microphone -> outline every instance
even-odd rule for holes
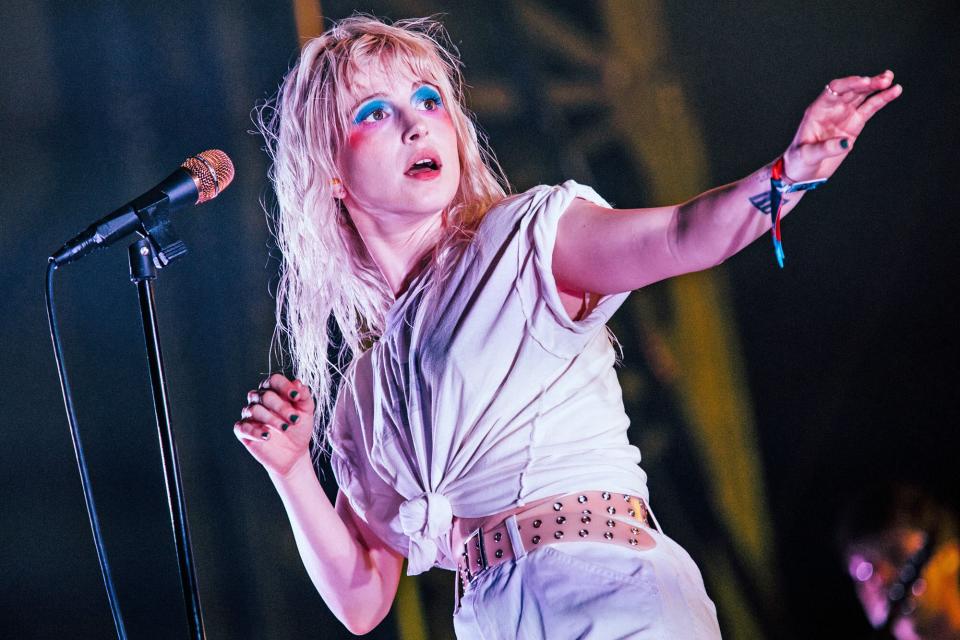
[[[57,267],[76,260],[93,251],[107,246],[134,232],[148,238],[154,232],[169,235],[166,214],[188,206],[201,204],[216,197],[230,184],[234,177],[234,166],[227,154],[220,150],[207,150],[186,159],[177,170],[150,190],[97,221],[75,237],[68,241],[49,258]],[[178,255],[187,251],[179,241],[175,241],[176,247],[167,247]]]

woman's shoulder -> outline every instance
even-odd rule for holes
[[[609,204],[590,187],[569,179],[562,183],[554,185],[541,184],[519,193],[508,196],[491,206],[484,216],[479,228],[481,233],[486,233],[496,236],[498,230],[514,229],[521,220],[541,212],[551,212],[559,216],[575,198],[581,198],[609,208]]]
[[[526,208],[530,201],[535,199],[547,191],[554,188],[553,186],[540,184],[522,192],[509,195],[498,201],[491,206],[484,218],[484,222],[492,215],[494,218],[517,213],[517,212]]]
[[[477,228],[478,235],[482,238],[488,239],[501,238],[515,231],[518,223],[531,209],[535,208],[534,203],[542,199],[543,195],[555,187],[547,185],[538,185],[522,192],[509,195],[491,205],[482,218]]]

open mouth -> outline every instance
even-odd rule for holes
[[[429,157],[424,157],[414,162],[405,173],[405,175],[412,176],[421,176],[428,175],[434,172],[438,172],[441,168],[441,164],[433,158]]]

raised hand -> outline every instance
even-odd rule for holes
[[[893,84],[894,73],[888,70],[876,76],[851,76],[830,81],[818,97],[806,110],[796,135],[784,155],[785,172],[791,181],[803,181],[830,177],[852,149],[857,138],[871,117],[902,94],[902,86]]]
[[[250,390],[247,395],[247,405],[242,409],[241,420],[234,424],[234,434],[253,456],[258,461],[271,473],[285,476],[308,452],[313,430],[315,406],[308,387],[296,380],[291,381],[280,374],[273,374],[262,382],[257,390]]]

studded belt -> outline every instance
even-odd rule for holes
[[[638,546],[637,536],[641,527],[659,530],[643,499],[632,495],[602,491],[592,491],[565,495],[552,502],[543,503],[514,514],[510,519],[516,518],[516,530],[520,539],[511,541],[511,532],[505,520],[487,529],[479,528],[465,539],[458,563],[458,584],[465,592],[473,580],[494,566],[515,559],[514,547],[518,546],[524,554],[546,545],[576,541],[592,541],[630,547]]]

